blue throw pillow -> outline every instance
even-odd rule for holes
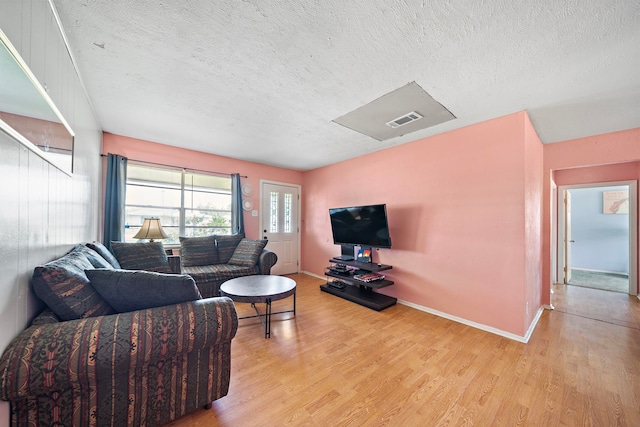
[[[40,299],[62,320],[70,320],[112,314],[113,310],[94,288],[90,284],[85,272],[94,268],[86,256],[78,251],[71,251],[67,255],[40,266],[35,267],[32,279],[33,290]]]
[[[213,235],[209,236],[189,237],[180,236],[180,253],[181,261],[183,266],[192,266],[215,265],[219,263],[218,252],[216,244],[216,237]]]
[[[79,244],[71,252],[73,253],[78,252],[84,254],[85,256],[93,266],[95,268],[113,268],[113,266],[97,252],[87,246]]]
[[[244,234],[238,234],[234,235],[216,235],[216,243],[218,250],[219,263],[224,264],[228,263],[240,241],[244,238]]]
[[[96,252],[106,260],[109,264],[115,268],[120,269],[121,267],[118,262],[114,255],[110,252],[108,248],[101,243],[96,241],[86,243],[86,246]]]
[[[94,269],[85,271],[91,285],[113,309],[120,313],[175,304],[183,302],[198,300],[202,298],[193,278],[188,275],[167,274],[140,270],[136,271],[113,269]]]
[[[262,251],[267,244],[267,240],[253,240],[244,238],[240,241],[228,262],[228,264],[242,266],[255,266]]]
[[[162,242],[147,242],[137,243],[111,242],[111,247],[121,269],[130,270],[144,270],[165,273],[171,273],[172,271]]]

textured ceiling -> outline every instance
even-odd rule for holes
[[[544,0],[444,1],[242,0],[140,1],[110,0],[54,0],[90,98],[104,131],[261,163],[306,170],[526,109],[542,141],[547,143],[630,128],[640,127],[640,2],[636,0]],[[458,118],[436,126],[381,142],[331,121],[413,81]]]

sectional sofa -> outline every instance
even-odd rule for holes
[[[94,242],[78,246],[62,257],[35,268],[32,281],[34,292],[47,304],[47,309],[10,343],[0,358],[0,399],[10,402],[12,426],[54,425],[75,426],[103,425],[118,426],[155,426],[164,424],[200,407],[210,407],[211,402],[227,394],[230,381],[230,348],[238,326],[237,315],[232,301],[227,298],[202,298],[193,277],[183,274],[169,274],[168,261],[144,255],[139,263],[148,264],[149,270],[126,270],[103,245]]]

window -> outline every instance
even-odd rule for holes
[[[269,229],[270,233],[279,233],[278,226],[278,200],[279,192],[270,192],[270,225]]]
[[[286,192],[284,202],[284,228],[283,233],[292,233],[292,194]]]
[[[216,234],[231,234],[231,178],[227,176],[207,175],[207,174],[145,166],[129,162],[127,169],[125,212],[125,241],[134,241],[133,236],[137,233],[146,217],[155,217],[160,218],[162,226],[168,237],[163,243],[168,244],[179,244],[179,236],[198,236]]]

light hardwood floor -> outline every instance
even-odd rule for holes
[[[169,424],[173,426],[426,426],[446,425],[485,426],[640,426],[640,332],[637,328],[594,319],[560,310],[545,310],[528,344],[521,343],[400,305],[377,312],[319,291],[320,279],[301,274],[290,276],[298,282],[297,317],[286,320],[273,320],[271,339],[265,339],[257,319],[242,320],[232,346],[232,374],[229,395],[215,402],[210,410],[198,410]],[[622,311],[637,319],[640,309],[638,300],[630,297]],[[291,299],[274,302],[274,311],[290,307]],[[238,304],[239,315],[252,313],[249,305]],[[554,299],[569,298],[560,287],[555,290]]]
[[[554,293],[552,299],[552,303],[556,311],[564,312],[570,314],[637,329],[640,329],[640,311],[637,297],[618,292],[593,289],[578,286],[557,284],[553,286]]]

